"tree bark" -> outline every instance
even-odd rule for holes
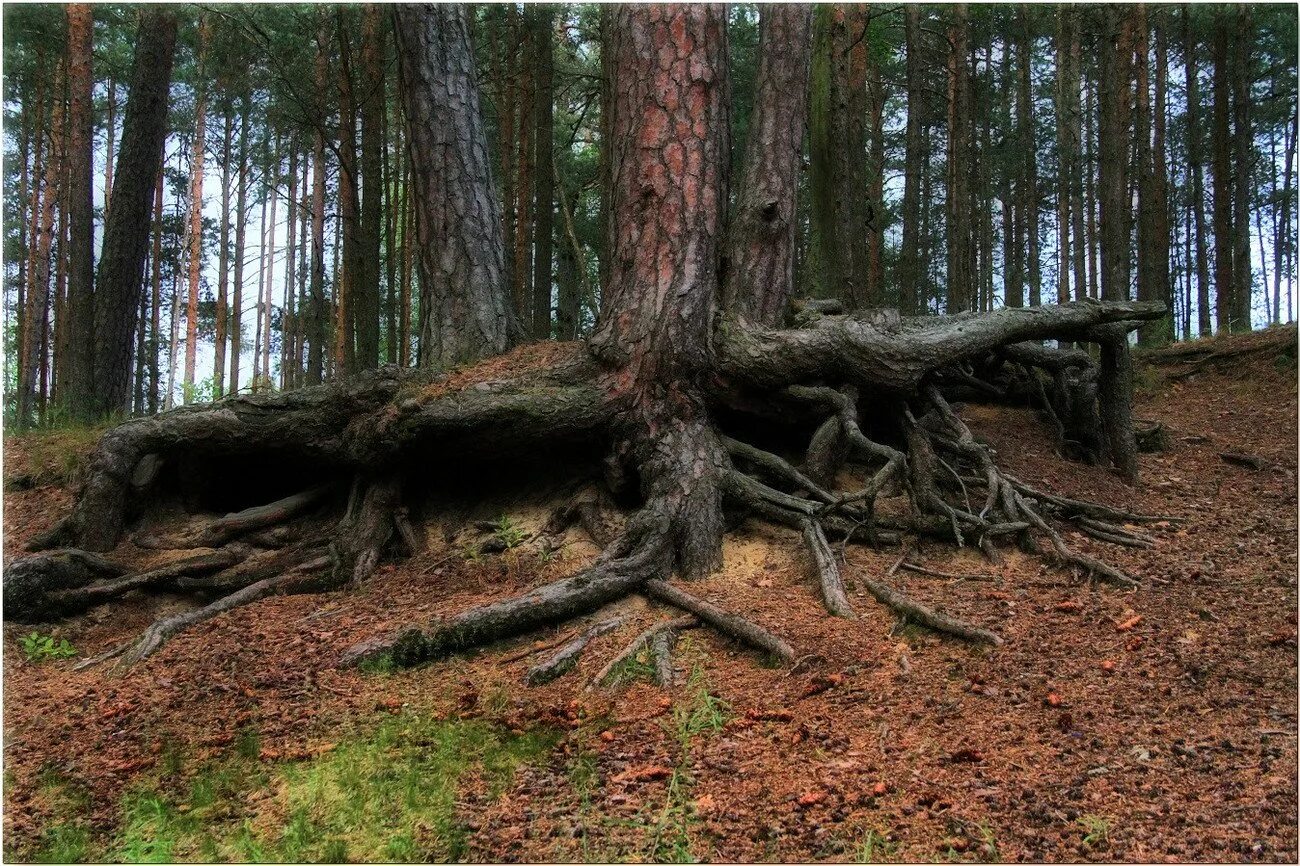
[[[880,302],[867,294],[867,237],[872,228],[868,223],[867,204],[868,175],[866,125],[868,110],[866,80],[868,47],[860,37],[867,23],[866,3],[817,6],[814,28],[814,42],[809,102],[810,196],[812,204],[809,270],[820,296],[840,299],[852,310]]]
[[[176,14],[167,7],[143,7],[140,12],[140,26],[112,201],[108,211],[95,292],[95,385],[90,414],[100,418],[125,409],[129,398],[132,341],[149,235],[149,198],[161,166],[162,148],[167,129],[167,104],[176,33]]]
[[[1202,151],[1203,135],[1200,122],[1199,70],[1196,59],[1198,44],[1192,36],[1190,9],[1185,3],[1182,7],[1182,25],[1185,68],[1184,77],[1186,89],[1186,156],[1191,172],[1191,202],[1195,240],[1195,262],[1197,289],[1197,336],[1206,337],[1212,333],[1211,316],[1209,260],[1206,235]]]
[[[204,80],[204,57],[208,31],[205,16],[200,16],[196,97],[196,122],[190,162],[190,207],[188,233],[189,243],[187,252],[188,268],[188,290],[186,312],[186,337],[184,391],[186,403],[193,399],[198,336],[198,304],[200,271],[202,262],[202,223],[204,164],[206,149],[206,115],[207,89]]]
[[[1039,228],[1039,205],[1035,124],[1036,111],[1031,84],[1032,46],[1031,22],[1025,5],[1018,7],[1018,21],[1019,125],[1022,166],[1022,199],[1020,218],[1026,239],[1027,274],[1030,306],[1041,306],[1041,266]]]
[[[315,90],[322,114],[315,129],[312,162],[312,237],[309,326],[307,334],[309,346],[306,382],[317,385],[323,381],[327,333],[327,310],[324,289],[325,259],[325,188],[326,182],[324,114],[328,76],[328,34],[326,17],[322,11],[319,16],[314,74]]]
[[[532,337],[541,340],[550,339],[552,332],[552,280],[554,211],[553,113],[554,105],[553,80],[553,34],[554,12],[550,4],[538,4],[532,7],[533,29],[531,46],[534,53],[534,86],[535,156],[533,162],[535,172],[533,284],[532,321]]]
[[[1128,300],[1130,288],[1129,254],[1130,222],[1130,207],[1125,198],[1128,187],[1127,164],[1132,41],[1129,23],[1119,7],[1108,6],[1103,9],[1105,28],[1101,38],[1100,66],[1101,84],[1101,128],[1099,136],[1100,156],[1101,254],[1102,258],[1101,295],[1104,300]]]
[[[353,283],[356,330],[356,366],[361,369],[371,369],[379,364],[380,326],[380,248],[383,209],[382,204],[383,119],[385,106],[384,47],[387,19],[382,7],[374,3],[365,5],[362,14],[361,56],[361,159],[360,174],[363,195],[360,216],[360,277]]]
[[[339,148],[338,214],[342,231],[341,273],[336,285],[337,315],[335,337],[335,366],[343,375],[355,372],[362,363],[360,359],[360,331],[370,323],[363,323],[362,315],[369,312],[370,303],[365,298],[373,289],[365,284],[370,272],[370,265],[365,259],[367,247],[360,211],[360,180],[358,172],[357,139],[357,111],[351,64],[351,40],[345,20],[345,12],[340,8],[337,16],[339,113]],[[374,324],[377,327],[377,311]]]
[[[1247,4],[1235,7],[1232,56],[1230,61],[1233,121],[1232,158],[1234,175],[1233,188],[1233,285],[1230,330],[1234,332],[1249,332],[1252,328],[1253,274],[1249,223],[1250,204],[1254,186],[1252,179],[1253,141],[1251,132],[1252,42],[1251,10]]]
[[[1231,332],[1233,324],[1234,298],[1236,284],[1234,254],[1231,151],[1232,147],[1229,123],[1231,74],[1229,67],[1229,41],[1232,34],[1226,11],[1216,8],[1212,46],[1213,80],[1211,132],[1213,199],[1213,220],[1215,274],[1214,278],[1216,331]]]
[[[946,310],[949,314],[971,310],[974,284],[973,199],[970,172],[972,148],[969,63],[968,59],[970,29],[968,6],[962,2],[953,5],[953,18],[949,28],[948,79],[948,109],[947,194],[945,218],[948,252],[947,278],[948,290]]]
[[[68,4],[67,9],[70,106],[68,147],[70,244],[67,281],[66,331],[70,336],[59,386],[63,396],[62,403],[72,419],[86,420],[93,386],[94,301],[93,288],[94,215],[93,204],[94,140],[93,79],[92,68],[93,26],[92,9],[89,4]]]
[[[227,352],[229,306],[228,286],[230,275],[230,247],[231,161],[233,148],[234,120],[233,102],[226,96],[223,114],[223,129],[221,191],[221,223],[219,229],[218,279],[215,315],[213,398],[219,398],[224,395]]]
[[[921,55],[921,7],[913,2],[905,7],[906,93],[906,112],[904,187],[902,209],[902,242],[898,271],[899,306],[902,315],[914,315],[921,311],[921,287],[922,277],[920,255],[921,184],[924,165],[922,122],[924,91],[923,59]]]
[[[743,318],[766,324],[777,324],[794,289],[794,267],[797,221],[798,187],[807,110],[807,101],[811,40],[812,7],[789,4],[763,6],[760,15],[759,61],[754,102],[742,166],[742,177],[729,230],[722,287],[723,305]]]
[[[230,345],[230,368],[229,393],[238,393],[240,388],[240,373],[243,339],[242,324],[244,271],[248,214],[247,200],[250,170],[249,161],[249,117],[251,108],[248,89],[241,94],[238,168],[236,203],[235,239],[229,333]]]
[[[498,206],[479,105],[466,8],[457,5],[431,6],[398,6],[398,51],[402,67],[410,152],[416,196],[416,227],[420,268],[421,308],[426,323],[420,339],[420,363],[425,366],[452,366],[505,351],[517,330],[502,277],[504,255]]]

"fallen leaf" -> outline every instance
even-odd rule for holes
[[[1058,694],[1053,691],[1046,696],[1046,702],[1049,706],[1058,707],[1062,705],[1062,700]]]
[[[1055,610],[1060,612],[1073,613],[1081,612],[1084,608],[1082,603],[1075,601],[1065,601],[1055,605]]]
[[[817,804],[826,799],[826,793],[821,791],[815,792],[808,792],[799,796],[797,803],[802,808],[807,808]]]

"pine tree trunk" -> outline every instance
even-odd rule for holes
[[[43,167],[42,193],[36,214],[35,249],[34,266],[30,268],[21,342],[23,354],[18,409],[18,425],[20,429],[31,423],[32,416],[45,392],[41,381],[46,355],[46,337],[51,288],[51,257],[55,227],[55,204],[62,188],[63,164],[64,97],[65,67],[61,60],[53,84],[51,97],[52,107]],[[129,357],[130,345],[128,332],[125,350]],[[129,389],[129,370],[126,384]]]
[[[1137,247],[1138,253],[1137,298],[1141,300],[1164,298],[1158,284],[1159,277],[1155,259],[1157,251],[1155,234],[1156,226],[1153,153],[1151,144],[1152,116],[1150,93],[1150,71],[1149,31],[1144,3],[1133,6],[1136,57],[1135,114],[1134,128],[1136,144],[1135,162],[1137,171],[1138,203]],[[1139,343],[1145,345],[1160,342],[1157,338],[1144,330],[1138,332]]]
[[[265,285],[262,302],[259,307],[262,322],[261,329],[263,338],[261,348],[261,381],[254,383],[264,391],[271,391],[272,379],[270,368],[270,350],[272,339],[273,288],[275,267],[275,258],[278,193],[281,161],[281,140],[278,132],[274,142],[270,176],[270,215],[265,244]]]
[[[1069,121],[1067,127],[1071,157],[1069,176],[1070,221],[1073,238],[1074,300],[1082,300],[1088,296],[1088,249],[1085,228],[1085,193],[1084,172],[1091,173],[1091,166],[1082,160],[1082,113],[1080,91],[1081,84],[1082,22],[1078,6],[1069,5],[1065,13],[1071,20],[1070,32],[1069,69],[1066,102]]]
[[[326,177],[325,154],[326,148],[323,127],[326,118],[317,118],[312,159],[312,240],[310,289],[311,297],[309,314],[307,384],[320,384],[324,378],[327,331],[327,311],[324,287],[325,261],[325,195]],[[315,68],[315,91],[320,105],[325,107],[328,76],[328,42],[327,15],[320,11]]]
[[[296,328],[295,297],[297,253],[296,243],[298,176],[298,143],[296,137],[291,137],[289,147],[289,183],[286,200],[287,224],[285,279],[283,292],[284,304],[281,320],[281,353],[280,374],[281,390],[289,390],[293,385],[293,371],[295,362],[293,334]]]
[[[797,215],[795,211],[806,120],[812,17],[812,7],[782,4],[761,7],[760,19],[759,59],[754,101],[726,252],[727,263],[721,288],[724,307],[747,319],[766,324],[778,324],[793,292]]]
[[[1175,308],[1175,292],[1170,264],[1171,244],[1167,165],[1168,155],[1166,143],[1167,123],[1167,89],[1168,55],[1166,30],[1167,14],[1163,9],[1156,9],[1154,25],[1156,44],[1155,69],[1155,88],[1150,190],[1152,201],[1152,249],[1145,254],[1151,258],[1153,300],[1164,301],[1171,311]],[[1171,316],[1138,333],[1145,333],[1157,345],[1175,340],[1175,315]]]
[[[68,4],[67,8],[70,105],[68,147],[70,244],[68,261],[66,319],[62,326],[67,334],[74,335],[61,349],[60,357],[62,374],[58,377],[63,405],[73,419],[86,420],[93,386],[92,352],[94,317],[93,277],[94,225],[93,193],[94,145],[93,75],[92,71],[93,21],[91,6],[87,4]]]
[[[1233,297],[1235,284],[1233,255],[1231,146],[1229,93],[1230,89],[1229,52],[1230,28],[1226,13],[1216,9],[1212,51],[1213,73],[1213,102],[1211,123],[1213,219],[1215,273],[1214,281],[1215,293],[1216,331],[1229,333],[1234,305]]]
[[[193,399],[198,336],[198,307],[199,283],[202,260],[202,226],[204,165],[206,149],[206,87],[202,82],[207,27],[205,18],[201,15],[199,23],[198,72],[200,82],[197,86],[195,131],[190,160],[190,207],[188,232],[189,246],[187,253],[188,265],[188,290],[186,312],[186,338],[184,384],[185,403]]]
[[[158,412],[160,376],[159,361],[161,321],[162,287],[161,252],[162,248],[164,180],[162,172],[159,172],[155,186],[153,209],[153,217],[151,225],[153,235],[151,260],[152,264],[150,302],[150,333],[147,364],[149,382],[147,400],[147,411],[151,414]]]
[[[95,292],[95,383],[92,415],[100,417],[125,409],[129,396],[132,342],[149,236],[149,198],[161,166],[162,148],[167,130],[167,103],[176,34],[176,15],[168,6],[141,7],[139,35],[111,206],[108,211]]]
[[[1072,37],[1071,28],[1072,21],[1063,4],[1057,4],[1057,29],[1055,43],[1055,114],[1058,157],[1057,176],[1057,301],[1066,304],[1071,298],[1070,275],[1071,266],[1070,219],[1071,208],[1070,185],[1073,157],[1069,118],[1068,95],[1070,84],[1070,69],[1069,48]]]
[[[360,205],[358,241],[358,277],[352,283],[356,333],[356,368],[372,369],[379,365],[380,333],[380,250],[383,210],[382,203],[384,186],[382,174],[383,138],[383,117],[385,105],[384,70],[384,43],[389,21],[383,6],[371,3],[363,6],[361,40],[361,153],[360,174],[363,196]]]
[[[1004,38],[1002,47],[1001,81],[1003,94],[999,114],[1002,144],[1002,178],[1000,195],[1001,201],[1003,238],[1003,304],[1010,309],[1024,307],[1024,249],[1022,238],[1023,203],[1018,195],[1013,158],[1015,152],[1013,145],[1018,139],[1014,120],[1013,95],[1016,91],[1014,84],[1013,54],[1010,40]]]
[[[1039,230],[1039,206],[1036,139],[1034,127],[1036,112],[1031,86],[1032,44],[1029,17],[1023,5],[1018,8],[1019,127],[1022,164],[1022,203],[1020,211],[1021,224],[1026,237],[1027,274],[1030,306],[1041,306],[1041,264]]]
[[[914,3],[905,6],[906,98],[906,118],[902,220],[902,242],[898,270],[899,311],[904,315],[915,315],[922,310],[921,289],[922,277],[920,255],[921,185],[924,166],[922,131],[922,102],[924,98],[924,79],[922,50],[921,7]]]
[[[230,247],[231,161],[233,147],[234,119],[233,103],[227,98],[224,105],[223,118],[222,170],[221,179],[221,223],[219,228],[218,275],[215,311],[215,354],[212,395],[215,400],[224,395],[227,351],[229,304],[228,287],[230,276]]]
[[[1085,82],[1086,147],[1085,166],[1085,186],[1086,242],[1088,261],[1088,296],[1097,300],[1100,296],[1099,285],[1100,277],[1099,234],[1097,224],[1099,205],[1098,197],[1099,171],[1094,171],[1093,166],[1098,164],[1098,153],[1096,145],[1096,132],[1099,123],[1094,107],[1094,92],[1096,88],[1092,82]]]
[[[537,4],[532,7],[533,19],[532,47],[534,52],[535,86],[534,98],[535,146],[534,169],[536,173],[534,208],[535,219],[533,268],[532,337],[541,340],[550,339],[552,331],[553,244],[554,222],[554,174],[553,141],[554,136],[553,49],[554,9],[548,4]]]
[[[1252,329],[1253,276],[1249,222],[1250,202],[1253,191],[1252,174],[1253,140],[1251,130],[1251,87],[1253,83],[1251,10],[1247,4],[1234,7],[1235,23],[1230,64],[1233,116],[1232,160],[1234,173],[1233,190],[1233,286],[1230,331],[1247,332]]]
[[[1186,85],[1186,157],[1190,167],[1192,184],[1191,203],[1195,241],[1195,264],[1197,288],[1198,325],[1197,336],[1204,337],[1211,335],[1210,273],[1205,220],[1205,204],[1202,153],[1203,134],[1200,122],[1199,70],[1196,60],[1197,44],[1192,35],[1189,8],[1185,3],[1182,8],[1182,25],[1185,66],[1184,78]]]
[[[508,348],[519,326],[512,319],[503,274],[504,254],[498,205],[480,111],[466,9],[454,5],[421,7],[403,5],[397,8],[398,52],[402,68],[414,186],[421,291],[420,306],[424,327],[420,336],[420,365],[451,366],[499,353]]]
[[[1099,137],[1100,157],[1101,296],[1106,300],[1128,300],[1130,288],[1129,254],[1130,208],[1125,198],[1128,189],[1127,166],[1132,43],[1129,24],[1119,7],[1108,6],[1103,9],[1105,30],[1101,38],[1101,97],[1100,102],[1101,124]]]
[[[868,224],[868,177],[866,125],[868,112],[866,43],[858,39],[867,23],[866,4],[820,5],[815,12],[813,53],[808,111],[811,211],[810,269],[819,296],[841,299],[852,310],[879,302],[868,295],[867,238],[872,229]]]
[[[248,213],[247,201],[250,171],[249,160],[249,125],[250,107],[249,94],[246,89],[241,97],[237,189],[236,194],[235,239],[229,333],[230,347],[229,354],[230,368],[229,393],[239,393],[243,342],[242,322],[244,275]]]
[[[518,12],[515,4],[491,6],[496,26],[496,36],[493,57],[496,67],[493,78],[499,83],[496,98],[498,121],[498,146],[500,167],[504,258],[503,278],[514,299],[517,279],[514,268],[514,257],[517,208],[515,186],[517,135],[518,126],[516,104],[516,93],[518,85]],[[398,216],[404,225],[405,216]]]
[[[970,168],[972,147],[969,62],[968,58],[970,29],[968,6],[962,2],[952,6],[953,19],[949,29],[948,73],[948,110],[947,191],[945,223],[948,250],[947,281],[948,292],[946,310],[950,314],[972,309],[974,266],[974,246],[972,240],[972,194]]]
[[[106,141],[105,182],[105,211],[110,207],[113,187],[113,173],[115,150],[116,126],[116,81],[110,77],[108,85],[106,120]]]
[[[364,259],[367,245],[363,237],[364,227],[361,222],[357,146],[357,112],[353,85],[350,38],[344,25],[343,11],[340,7],[337,24],[340,63],[338,72],[339,110],[340,114],[338,204],[342,235],[342,268],[336,291],[338,310],[335,338],[335,364],[340,373],[347,374],[357,371],[360,363],[359,347],[362,311],[368,312],[367,290],[365,283],[370,269]]]
[[[263,372],[261,363],[263,334],[262,329],[262,304],[267,268],[267,210],[268,200],[271,196],[271,182],[269,178],[271,171],[268,165],[260,207],[258,246],[258,270],[254,308],[255,324],[252,376],[250,382],[250,390],[255,393],[259,390],[260,382]]]
[[[518,47],[518,77],[517,104],[518,108],[515,163],[516,167],[515,204],[515,246],[513,252],[513,273],[515,281],[511,291],[514,313],[525,327],[532,322],[532,280],[531,253],[534,236],[534,169],[535,147],[533,139],[535,128],[533,112],[535,107],[535,64],[531,62],[533,34],[526,17],[521,21],[516,17],[515,30]]]

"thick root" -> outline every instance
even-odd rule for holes
[[[645,582],[644,593],[655,599],[675,606],[692,614],[705,623],[725,634],[746,643],[787,663],[794,661],[795,652],[789,644],[768,630],[735,614],[729,613],[708,602],[660,580],[655,579]]]
[[[828,611],[833,615],[851,619],[857,618],[845,592],[838,564],[819,522],[810,520],[805,522],[802,529],[803,539],[812,559],[812,563],[818,577],[824,602]]]

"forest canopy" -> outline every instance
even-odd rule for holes
[[[848,5],[815,7],[806,130],[800,129],[794,282],[802,295],[936,314],[1102,296],[1165,300],[1173,315],[1139,334],[1150,343],[1293,319],[1295,263],[1296,13],[1287,5],[1078,6]],[[78,314],[96,320],[90,269],[106,267],[102,249],[125,127],[141,7],[96,4],[82,14],[53,3],[5,8],[5,386],[7,418],[20,424],[92,415],[145,413],[238,391],[285,390],[380,364],[439,364],[417,249],[407,115],[390,6],[198,5],[172,7],[175,28],[161,150],[149,198],[143,288],[116,332],[123,346],[86,345]],[[536,339],[572,339],[592,331],[606,289],[608,248],[601,217],[602,51],[598,6],[485,4],[471,7],[473,58],[505,252],[502,274],[521,331]],[[751,125],[759,66],[759,9],[738,3],[728,10],[730,174],[738,178]],[[99,390],[82,371],[112,353],[125,354],[111,400],[82,407]],[[1128,244],[1117,286],[1105,291],[1101,237],[1111,223]],[[90,183],[90,225],[80,216]]]

